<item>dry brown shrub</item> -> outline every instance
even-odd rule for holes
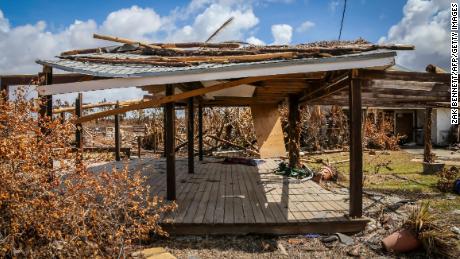
[[[206,151],[213,151],[221,149],[235,148],[227,143],[206,136],[213,136],[230,142],[241,147],[253,150],[257,150],[256,138],[250,108],[230,107],[221,108],[219,107],[207,107],[203,109],[203,141]],[[162,111],[158,110],[153,115],[151,120],[147,124],[147,134],[143,141],[143,148],[148,149],[154,149],[155,143],[157,147],[163,148],[163,115]],[[180,146],[185,150],[187,145],[181,145],[187,141],[187,115],[185,111],[183,114],[178,114],[175,121],[176,125],[176,147]],[[195,111],[195,136],[198,137],[198,111]],[[198,145],[197,140],[194,145]]]
[[[252,148],[257,150],[256,144],[256,137],[254,127],[252,121],[251,109],[249,108],[229,107],[231,108],[205,108],[203,117],[206,133],[208,135],[212,135],[232,142],[243,147]],[[225,148],[229,148],[229,146],[214,140],[208,139],[210,140],[209,145],[214,149]]]
[[[437,186],[440,191],[445,192],[452,192],[454,189],[455,183],[460,177],[460,169],[454,166],[453,166],[449,168],[450,169],[445,168],[440,172],[437,174],[438,178]]]
[[[383,120],[379,126],[367,117],[364,122],[364,144],[367,148],[387,150],[399,150],[399,141],[405,136],[400,136],[399,134],[395,135],[393,133],[393,125],[391,121],[387,119]]]
[[[165,213],[175,208],[175,204],[167,204],[157,198],[149,195],[149,190],[140,174],[130,172],[126,169],[117,171],[93,173],[82,164],[76,165],[76,155],[70,152],[74,129],[72,122],[61,123],[60,119],[50,120],[49,118],[41,119],[37,116],[38,101],[29,101],[24,98],[24,93],[20,90],[15,101],[0,102],[0,257],[13,257],[42,258],[57,257],[61,258],[88,257],[117,257],[124,254],[127,247],[131,244],[148,238],[150,234],[166,235],[158,225],[160,217]],[[38,125],[42,125],[46,130],[42,131]],[[50,161],[54,161],[54,166],[50,167]]]
[[[317,105],[315,106],[301,106],[300,110],[301,122],[301,133],[300,142],[302,149],[310,151],[316,151],[324,149],[335,149],[344,147],[348,142],[348,120],[346,115],[341,108],[337,106],[323,107]],[[287,132],[288,124],[288,110],[286,105],[282,105],[280,108],[281,119],[284,131]]]

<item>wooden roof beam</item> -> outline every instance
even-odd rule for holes
[[[306,102],[332,95],[333,94],[339,92],[344,89],[349,85],[349,77],[348,73],[344,74],[341,74],[335,78],[330,80],[332,81],[328,83],[323,83],[319,88],[311,90],[311,89],[307,90],[300,100],[301,103],[306,103]]]
[[[359,69],[356,78],[366,80],[374,80],[378,79],[385,80],[393,80],[410,81],[425,82],[429,82],[450,83],[450,74],[446,73],[442,74],[437,74],[421,72],[416,72],[394,71],[377,70],[365,69]]]
[[[109,78],[97,77],[89,75],[79,74],[53,74],[53,83],[57,84],[66,83],[70,83],[87,81],[94,80],[103,79],[107,79]],[[7,85],[29,85],[34,83],[38,81],[38,77],[37,73],[32,75],[6,75],[0,76],[2,82],[3,82]]]
[[[248,84],[259,81],[264,80],[271,78],[275,78],[280,75],[275,75],[273,76],[249,77],[237,80],[227,82],[215,85],[208,87],[202,88],[180,93],[174,95],[166,96],[160,98],[156,100],[151,100],[145,101],[111,110],[96,113],[81,117],[75,122],[80,123],[100,118],[124,113],[130,111],[156,107],[167,103],[174,102],[196,96],[229,88],[238,86],[244,84]]]
[[[274,98],[276,99],[270,98],[264,98],[242,97],[222,97],[216,96],[214,100],[205,100],[203,103],[204,106],[219,106],[223,107],[240,106],[250,106],[256,104],[270,104],[282,102],[284,98]]]
[[[363,99],[362,102],[363,107],[381,107],[404,108],[425,108],[429,107],[436,108],[450,108],[449,103],[435,102],[407,102],[383,101],[380,99]],[[345,99],[339,100],[323,99],[321,100],[313,101],[308,104],[313,105],[335,105],[345,107],[349,106],[348,100],[343,100]]]

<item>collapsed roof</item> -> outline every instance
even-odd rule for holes
[[[124,45],[89,49],[68,51],[61,53],[58,60],[38,60],[37,63],[54,67],[65,71],[103,77],[143,77],[189,73],[201,73],[205,71],[235,71],[243,69],[262,68],[278,68],[284,66],[303,64],[313,64],[344,61],[354,61],[387,57],[394,57],[396,53],[387,50],[401,50],[412,49],[412,46],[394,45],[375,45],[361,39],[354,41],[324,41],[312,43],[295,45],[261,46],[249,45],[236,42],[212,43],[202,43],[198,42],[186,43],[159,43],[153,44],[141,43],[115,37],[95,35],[99,38],[124,43]],[[332,66],[328,68],[316,68],[317,71],[335,70]],[[360,67],[365,67],[363,63]]]
[[[96,80],[38,86],[38,90],[41,95],[49,95],[117,88],[140,87],[150,93],[150,99],[110,113],[154,107],[172,101],[179,103],[190,97],[198,98],[203,105],[216,106],[244,106],[263,103],[279,103],[291,94],[301,95],[301,102],[312,104],[328,104],[347,105],[347,88],[353,78],[363,81],[363,105],[370,106],[440,107],[449,99],[448,74],[437,74],[397,71],[391,71],[397,50],[410,50],[415,47],[408,45],[383,45],[373,44],[361,39],[353,41],[327,41],[287,46],[258,46],[237,42],[209,43],[196,42],[188,43],[143,43],[115,37],[100,35],[95,35],[96,38],[124,44],[110,47],[67,51],[60,54],[56,60],[38,60],[37,63],[71,72],[91,76]],[[174,85],[176,90],[175,97],[164,97],[165,85]],[[357,70],[352,78],[350,70]]]

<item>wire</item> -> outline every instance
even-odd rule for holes
[[[347,4],[347,0],[344,0],[344,5],[342,15],[341,21],[339,34],[338,38],[339,42],[341,40],[342,32],[344,21],[345,15]]]

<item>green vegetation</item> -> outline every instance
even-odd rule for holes
[[[447,220],[451,223],[457,224],[460,223],[460,216],[456,214],[452,214],[453,211],[460,210],[460,196],[452,193],[443,193],[438,190],[437,185],[439,178],[437,175],[427,175],[422,173],[423,169],[422,164],[418,161],[414,161],[416,156],[402,150],[398,151],[376,151],[375,154],[364,153],[364,187],[365,191],[379,192],[391,195],[396,194],[409,199],[413,199],[419,201],[430,201],[430,205],[438,211],[447,215],[452,215]],[[331,163],[339,173],[338,183],[348,187],[349,171],[348,152],[341,152],[332,154],[310,155],[307,156],[308,161],[307,165],[315,171],[319,169],[322,165],[321,160],[325,163]]]

